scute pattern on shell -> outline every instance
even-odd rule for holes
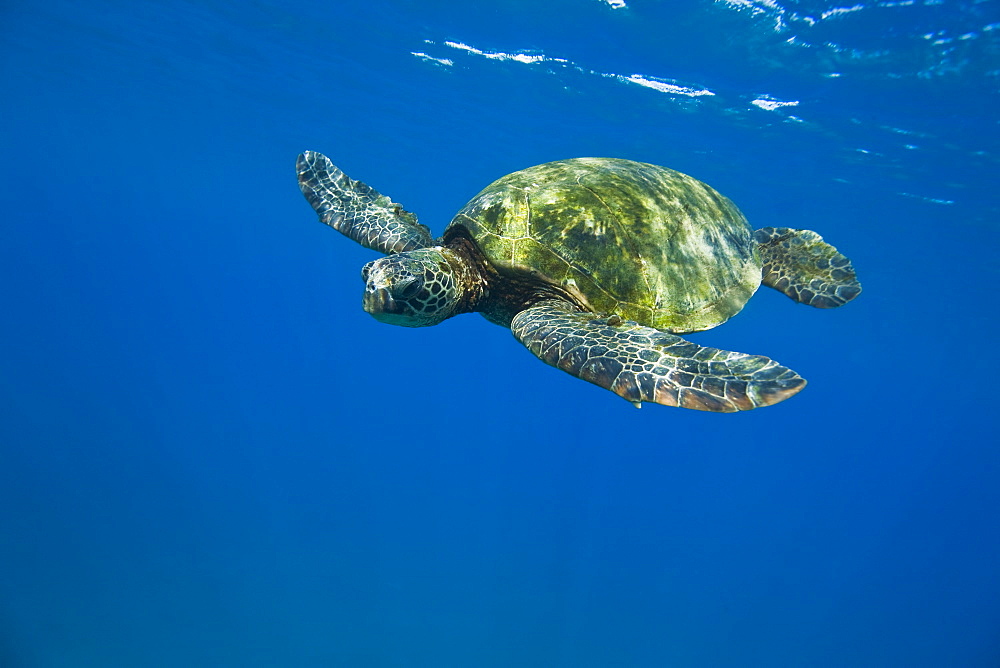
[[[510,174],[487,187],[456,215],[448,231],[461,226],[474,239],[489,262],[502,273],[538,272],[549,280],[583,295],[594,311],[616,313],[650,326],[678,333],[712,328],[736,314],[759,286],[761,263],[749,224],[732,203],[706,184],[673,170],[649,164],[611,158],[579,158],[548,163]]]

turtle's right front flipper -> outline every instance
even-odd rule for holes
[[[554,300],[540,303],[517,314],[510,325],[514,335],[533,353],[547,363],[613,392],[638,406],[642,401],[715,412],[734,412],[774,404],[792,396],[805,386],[806,381],[793,371],[765,357],[749,355],[700,346],[668,333],[616,317],[602,318],[576,310],[571,304]]]
[[[402,252],[430,246],[432,242],[429,230],[418,222],[416,216],[362,182],[351,179],[339,169],[323,154],[307,150],[298,157],[296,166],[301,190],[318,214],[321,221],[366,247],[386,254]]]

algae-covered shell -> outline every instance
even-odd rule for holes
[[[474,240],[490,265],[501,274],[550,281],[587,304],[593,311],[615,314],[645,325],[678,333],[710,329],[738,313],[760,284],[762,263],[750,226],[734,204],[709,186],[680,172],[646,163],[607,158],[579,158],[548,163],[512,173],[487,186],[455,216],[445,236],[464,233]]]

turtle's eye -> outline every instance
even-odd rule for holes
[[[394,297],[405,300],[413,297],[419,292],[422,287],[422,280],[414,277],[403,281],[397,282],[392,288],[392,293]]]

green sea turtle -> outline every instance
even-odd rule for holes
[[[362,182],[351,179],[318,152],[304,152],[296,161],[300,188],[323,222],[364,246],[387,255],[363,266],[364,309],[381,322],[412,327],[433,325],[460,313],[478,312],[492,322],[510,328],[516,338],[544,362],[615,393],[637,406],[644,402],[726,413],[774,404],[800,391],[807,381],[769,358],[698,346],[675,334],[710,329],[738,313],[762,282],[797,301],[821,308],[838,307],[862,291],[849,260],[813,231],[767,227],[754,232],[733,203],[699,180],[663,167],[621,159],[579,158],[547,163],[510,174],[490,184],[457,213],[439,240],[415,216]]]

